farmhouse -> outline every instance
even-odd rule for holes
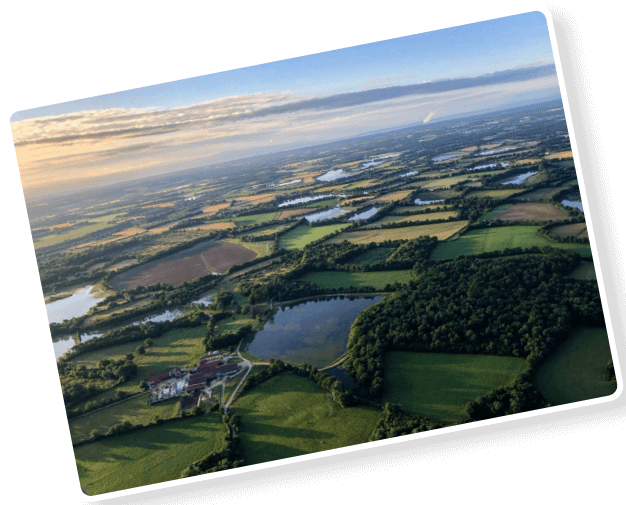
[[[180,367],[178,367],[172,370],[151,376],[147,380],[149,385],[151,389],[158,383],[171,377],[179,377],[182,375],[182,371]]]
[[[227,375],[237,372],[239,367],[237,363],[232,363],[234,364],[227,364],[216,368],[215,371],[218,378]]]

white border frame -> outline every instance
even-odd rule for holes
[[[591,245],[610,342],[618,379],[618,389],[612,396],[516,415],[428,432],[338,449],[221,472],[214,474],[157,484],[89,497],[79,494],[82,502],[114,501],[118,498],[130,497],[171,488],[183,491],[183,486],[223,479],[233,476],[242,476],[254,472],[307,462],[374,449],[393,446],[419,440],[427,440],[433,437],[441,438],[445,435],[464,432],[468,429],[474,430],[524,419],[531,419],[539,416],[613,402],[619,398],[623,390],[623,383],[615,339],[613,319],[609,309],[603,274],[604,267],[600,265],[599,255],[594,228],[595,208],[589,206],[587,190],[581,168],[581,162],[564,81],[561,62],[555,36],[551,13],[542,8],[538,9],[529,8],[497,12],[490,19],[537,10],[543,13],[547,19],[560,88],[580,187],[588,225]],[[320,43],[310,52],[296,55],[283,53],[279,56],[273,57],[271,61],[335,49],[419,33],[485,20],[484,15],[470,19],[456,20],[408,33],[389,33],[382,36],[379,32],[376,36],[356,41],[352,37],[350,43],[343,46],[323,47]],[[117,90],[123,90],[198,75],[194,73],[186,76],[179,75],[163,80],[136,83],[132,85],[125,85]],[[257,60],[244,63],[238,62],[234,68],[242,68],[249,65],[263,63]],[[50,103],[50,102],[15,107],[20,110]],[[211,73],[232,68],[223,66],[219,69],[212,69]],[[92,96],[99,93],[90,92],[85,96]],[[82,98],[76,96],[62,100]],[[118,91],[109,89],[100,92]],[[74,480],[78,483],[77,473]]]

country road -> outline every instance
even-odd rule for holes
[[[238,391],[246,379],[250,372],[253,366],[251,362],[241,355],[240,350],[241,343],[243,342],[243,338],[239,343],[237,347],[236,352],[237,356],[242,359],[242,366],[247,369],[243,377],[235,389],[231,394],[227,402],[223,405],[224,414],[228,414],[228,410]]]

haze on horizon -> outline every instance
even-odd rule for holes
[[[27,198],[58,193],[87,185],[91,187],[187,169],[220,162],[320,144],[402,126],[530,104],[561,98],[546,20],[542,13],[535,12],[328,52],[19,112],[10,119],[23,186]]]

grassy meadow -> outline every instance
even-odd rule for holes
[[[312,282],[323,288],[334,288],[338,289],[343,288],[354,287],[358,288],[368,286],[374,287],[376,289],[383,290],[387,284],[393,284],[396,282],[403,284],[407,284],[409,280],[414,278],[413,274],[411,270],[391,270],[387,271],[363,272],[345,272],[341,271],[315,272],[307,273],[301,279]]]
[[[233,405],[232,413],[242,417],[240,436],[244,458],[247,464],[255,464],[270,461],[367,442],[368,439],[381,415],[381,411],[360,407],[342,408],[330,399],[322,389],[309,379],[288,373],[283,373],[261,384],[237,399]]]
[[[347,240],[356,244],[364,244],[374,242],[378,243],[390,240],[405,240],[414,239],[423,236],[435,236],[440,240],[445,240],[461,230],[468,224],[468,221],[456,221],[443,223],[385,229],[375,229],[360,231],[353,231],[344,233],[330,239],[329,243],[341,242]]]
[[[310,243],[320,239],[325,236],[345,228],[350,225],[344,224],[336,224],[330,225],[312,227],[306,225],[300,226],[281,236],[279,240],[279,247],[286,249],[300,249]]]
[[[616,385],[604,380],[603,376],[608,361],[611,357],[607,331],[603,328],[579,327],[574,330],[570,336],[538,369],[535,378],[535,385],[547,400],[556,405],[571,403],[611,395],[616,389]]]
[[[453,422],[461,421],[465,416],[464,409],[468,402],[487,393],[494,388],[509,384],[526,368],[526,361],[521,358],[491,356],[433,353],[420,353],[394,351],[385,353],[385,388],[382,401],[400,405],[404,410],[435,419]]]

